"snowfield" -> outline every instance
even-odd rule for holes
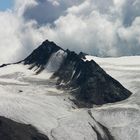
[[[117,58],[99,58],[91,56],[90,56],[85,57],[89,60],[93,60],[97,62],[106,72],[116,79],[123,85],[133,93],[133,95],[129,98],[127,100],[110,105],[110,104],[99,107],[92,109],[92,113],[93,113],[96,120],[108,127],[117,140],[125,140],[123,139],[132,140],[139,140],[140,138],[140,57],[138,56],[123,57]]]
[[[131,97],[124,101],[112,104],[108,104],[101,106],[94,106],[91,109],[85,108],[78,109],[69,99],[72,96],[70,94],[60,90],[56,89],[55,84],[55,80],[51,80],[49,79],[52,74],[53,68],[50,62],[45,71],[38,75],[35,74],[36,69],[28,70],[29,66],[25,66],[21,64],[10,65],[2,68],[0,68],[0,115],[14,120],[22,123],[31,124],[37,128],[41,132],[45,134],[52,140],[140,140],[140,57],[136,56],[132,57],[110,58],[99,58],[91,56],[86,56],[87,60],[93,60],[97,62],[106,72],[116,79],[134,94]],[[54,71],[58,69],[59,65],[57,65]],[[54,57],[51,57],[52,61],[54,61]],[[65,54],[63,55],[65,58]],[[63,61],[63,57],[61,58]]]

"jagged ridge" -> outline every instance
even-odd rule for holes
[[[58,88],[62,88],[66,90],[73,89],[75,89],[75,91],[72,90],[73,95],[76,97],[75,103],[80,106],[89,106],[93,104],[95,104],[99,105],[107,103],[111,103],[123,100],[129,97],[132,93],[125,88],[117,81],[110,76],[94,61],[88,61],[84,60],[84,56],[82,52],[79,55],[74,52],[68,50],[64,50],[67,54],[67,55],[60,67],[53,75],[52,78],[54,78],[58,77],[57,83],[56,83]],[[60,50],[64,51],[61,47],[58,46],[54,43],[47,40],[46,40],[23,61],[25,65],[27,64],[31,65],[30,69],[31,69],[35,66],[39,67],[40,68],[37,72],[37,74],[43,70],[45,65],[49,62],[50,57],[55,53]]]

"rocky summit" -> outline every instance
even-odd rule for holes
[[[49,64],[52,68],[51,69],[53,72],[53,76],[50,78],[57,78],[57,82],[56,83],[57,87],[66,90],[68,90],[74,95],[75,99],[73,99],[74,103],[78,105],[80,107],[89,107],[93,105],[93,104],[100,105],[107,103],[111,103],[121,101],[127,99],[131,94],[132,93],[125,88],[116,80],[109,75],[93,60],[89,61],[85,59],[84,54],[85,53],[80,53],[78,54],[74,52],[69,50],[65,50],[58,46],[53,42],[46,40],[26,58],[23,61],[25,65],[30,65],[30,69],[33,69],[34,67],[38,67],[38,71],[35,73],[38,74],[45,69],[45,66]]]

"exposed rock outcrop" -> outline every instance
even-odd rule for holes
[[[93,60],[89,61],[85,60],[84,53],[80,53],[79,55],[74,52],[68,50],[64,50],[60,47],[58,46],[54,43],[47,40],[44,42],[25,59],[24,62],[25,66],[27,64],[31,65],[30,69],[31,69],[35,66],[39,67],[39,71],[37,71],[37,74],[43,70],[45,65],[50,62],[49,61],[51,56],[55,53],[60,50],[63,50],[67,55],[60,66],[58,70],[54,72],[52,78],[58,78],[57,83],[56,83],[58,88],[62,88],[66,90],[73,89],[75,89],[71,91],[76,98],[75,103],[80,106],[89,106],[93,104],[99,105],[107,103],[111,103],[123,100],[127,98],[131,95],[131,92],[129,91],[125,88],[117,81],[110,76],[94,61]]]
[[[48,140],[50,139],[46,136],[37,131],[34,127],[30,125],[26,125],[24,124],[18,123],[9,119],[2,117],[0,117],[0,140]]]

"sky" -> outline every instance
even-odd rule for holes
[[[4,63],[18,61],[24,58],[36,48],[40,44],[47,39],[53,41],[60,46],[65,49],[69,49],[78,52],[82,51],[89,54],[101,57],[112,57],[129,56],[140,55],[140,0],[10,0],[0,0],[0,51],[0,63]]]
[[[12,8],[13,2],[13,0],[0,0],[0,11],[2,11]]]

